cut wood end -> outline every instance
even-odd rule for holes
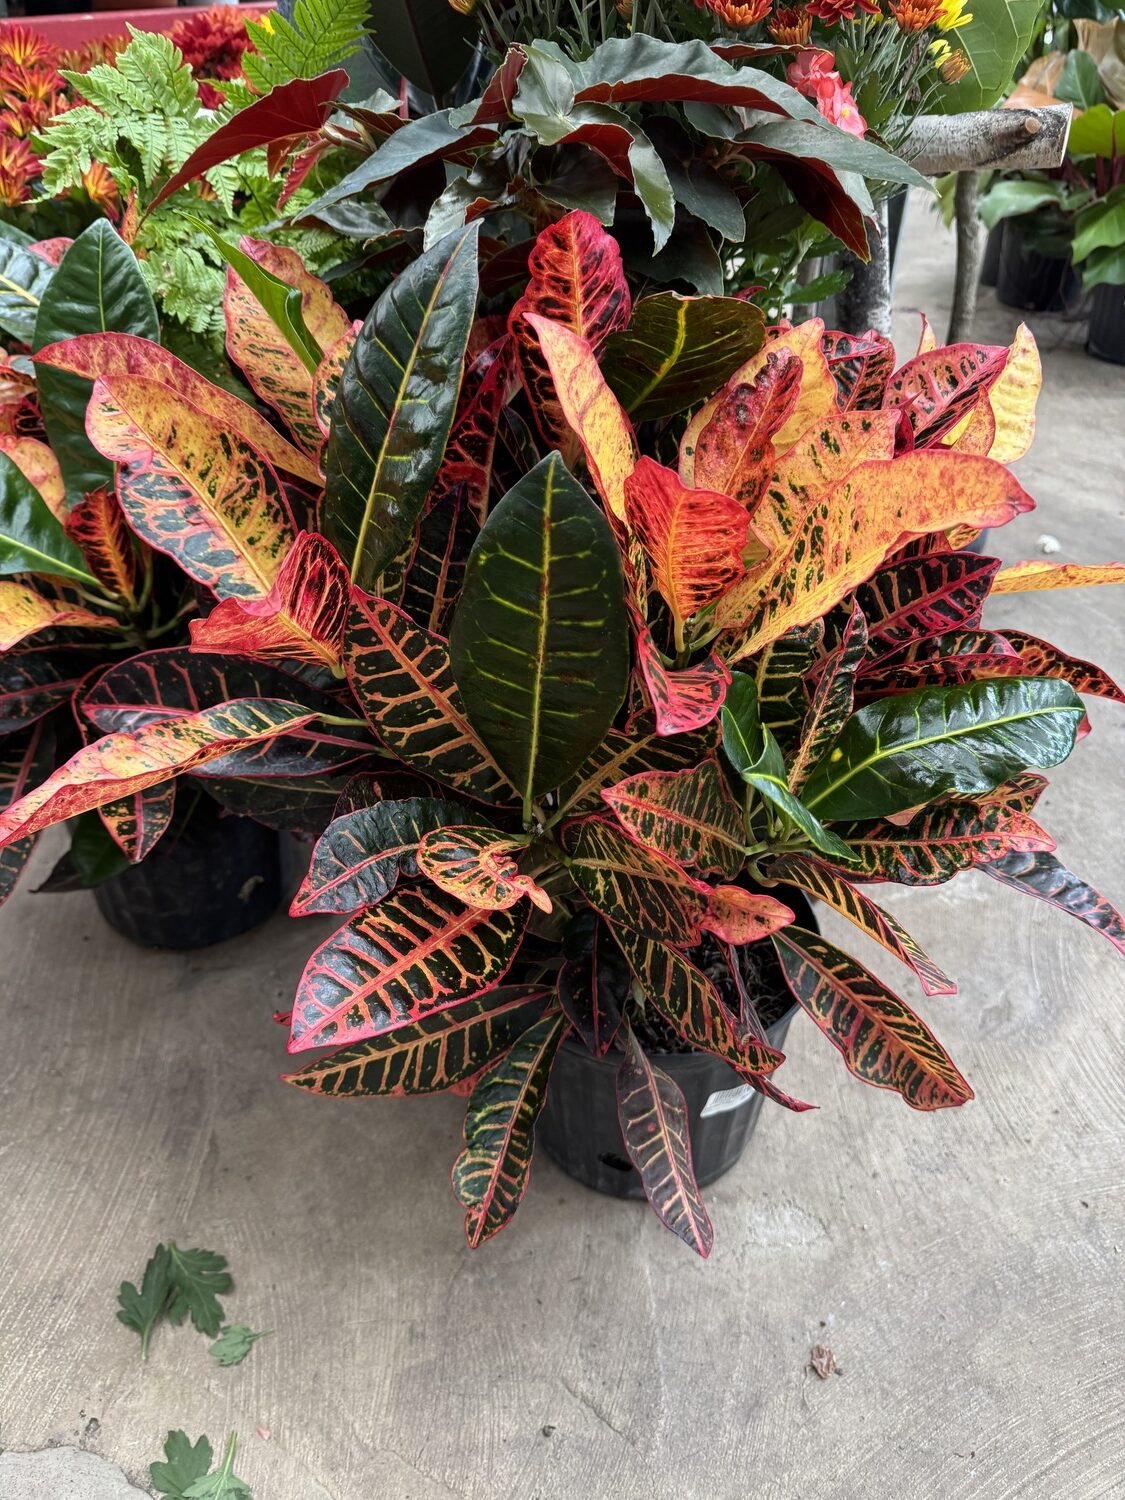
[[[1030,115],[1024,118],[1024,128],[1026,133],[1033,136],[1039,133],[1041,129],[1041,120],[1036,116]]]

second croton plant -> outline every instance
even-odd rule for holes
[[[767,329],[747,301],[661,293],[632,303],[615,242],[589,213],[572,212],[540,234],[519,300],[480,310],[475,229],[460,230],[425,253],[381,297],[356,335],[323,286],[284,257],[268,264],[302,295],[285,303],[283,332],[229,272],[228,351],[290,434],[262,445],[262,419],[144,338],[119,333],[77,337],[38,351],[38,368],[91,381],[86,433],[115,471],[111,494],[140,545],[168,554],[199,587],[190,647],[147,650],[84,683],[80,709],[96,739],[8,806],[0,821],[5,846],[90,809],[158,798],[183,775],[268,822],[317,835],[294,914],[336,913],[343,924],[309,959],[292,1008],[290,1052],[317,1054],[287,1081],[320,1096],[469,1092],[464,1145],[452,1175],[472,1246],[504,1227],[522,1198],[553,1060],[562,1044],[620,1051],[623,1141],[663,1222],[704,1255],[712,1244],[677,1090],[641,1042],[662,1032],[723,1059],[754,1088],[793,1108],[741,981],[740,949],[772,942],[792,995],[856,1075],[924,1111],[965,1103],[972,1090],[926,1021],[846,951],[794,922],[786,887],[816,896],[897,957],[927,996],[951,993],[953,980],[865,890],[873,882],[936,885],[971,867],[1070,912],[1125,950],[1125,927],[1111,905],[1062,865],[1032,814],[1048,769],[1066,758],[1086,720],[1078,691],[1123,699],[1106,674],[1023,632],[981,625],[989,594],[1125,580],[1125,566],[1001,565],[959,548],[1033,504],[1004,464],[1027,450],[1040,374],[1034,343],[1023,329],[1010,348],[923,345],[898,371],[885,338],[828,333],[819,321]],[[35,539],[37,575],[51,575],[49,528],[26,490],[5,531]],[[244,240],[245,268],[270,252]]]

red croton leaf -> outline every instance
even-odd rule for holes
[[[86,494],[69,513],[65,522],[66,533],[81,549],[91,570],[100,583],[113,594],[132,604],[136,602],[137,546],[127,526],[123,512],[114,494],[108,489],[100,488]]]
[[[1010,352],[1007,347],[963,343],[937,348],[917,356],[893,375],[887,385],[882,405],[904,411],[914,448],[923,448],[936,443],[966,417],[978,410],[989,413],[987,392],[1004,371]],[[986,442],[975,450],[987,454],[995,430],[994,422]]]
[[[1104,670],[1094,664],[1068,655],[1052,645],[1020,631],[1005,629],[1002,637],[1017,655],[1013,657],[1001,656],[990,659],[989,675],[1062,678],[1078,691],[1111,699],[1125,704],[1125,693]]]
[[[718,724],[714,720],[697,732],[666,738],[658,732],[653,715],[644,714],[631,721],[628,732],[611,730],[576,775],[567,781],[560,790],[560,808],[570,817],[601,810],[603,789],[643,772],[687,769],[715,751],[720,737]]]
[[[647,629],[641,627],[637,637],[637,653],[642,675],[652,703],[658,735],[673,736],[704,728],[718,717],[731,681],[731,673],[725,663],[713,653],[691,666],[677,670],[666,667]]]
[[[637,843],[619,828],[598,817],[587,817],[564,825],[561,840],[571,875],[591,906],[610,921],[653,937],[689,946],[699,942],[703,925],[707,922],[711,890],[705,883],[694,879],[661,856]]]
[[[753,893],[736,885],[722,885],[712,888],[706,922],[708,929],[724,943],[735,946],[758,941],[783,928],[796,920],[792,910],[768,895]]]
[[[625,1025],[625,1054],[616,1077],[617,1112],[627,1153],[640,1176],[647,1200],[664,1225],[705,1260],[713,1247],[713,1229],[697,1185],[693,1168],[688,1116],[683,1094],[671,1078],[648,1060],[626,1020]]]
[[[340,662],[350,594],[350,575],[335,550],[324,538],[312,533],[299,533],[266,597],[252,600],[224,599],[204,618],[190,621],[191,649],[196,652],[233,654],[260,661],[300,661],[334,669]]]
[[[348,83],[348,75],[343,69],[334,69],[314,79],[298,78],[274,87],[267,95],[241,110],[212,134],[164,184],[148,206],[146,215],[179,189],[212,168],[231,158],[278,140],[303,137],[319,130],[327,120],[337,99]]]
[[[314,379],[249,287],[232,267],[228,267],[223,301],[227,351],[234,363],[240,368],[257,396],[280,414],[301,449],[315,458],[323,441],[313,402]],[[306,328],[319,349],[326,354],[346,336],[351,326],[348,316],[335,301],[327,285],[309,272],[295,251],[244,235],[238,244],[241,251],[275,277],[301,292],[301,316]]]
[[[982,606],[1000,565],[997,560],[964,552],[937,551],[920,558],[894,563],[883,568],[856,591],[856,601],[867,621],[869,632],[868,653],[860,671],[865,675],[900,650],[916,642],[977,624]]]
[[[971,1088],[925,1024],[903,1002],[854,959],[817,934],[792,927],[772,938],[790,991],[841,1054],[851,1073],[865,1082],[897,1092],[911,1108],[927,1111],[961,1105],[974,1097]]]
[[[481,525],[487,514],[495,448],[502,411],[508,400],[515,362],[515,343],[506,333],[488,346],[472,360],[466,371],[459,396],[458,405],[442,465],[426,507],[430,512],[447,499],[457,500],[466,507]]]
[[[113,840],[132,863],[138,863],[146,858],[169,827],[175,809],[176,783],[172,780],[134,793],[130,796],[98,807],[99,817]]]
[[[48,775],[54,764],[55,734],[53,725],[38,722],[17,733],[6,733],[0,741],[0,809],[7,808]],[[10,843],[0,851],[0,905],[10,896],[34,849],[36,838],[32,835]]]
[[[65,525],[67,513],[65,483],[58,459],[48,445],[32,437],[0,432],[0,452],[8,456],[44,501],[51,513]]]
[[[576,209],[539,234],[529,258],[530,280],[526,291],[513,307],[507,323],[515,345],[516,357],[536,422],[545,441],[558,446],[569,431],[556,396],[555,387],[535,330],[528,325],[525,314],[536,314],[561,324],[588,342],[593,351],[611,333],[628,325],[631,300],[617,243],[592,213]]]
[[[763,496],[777,465],[773,437],[786,424],[798,405],[804,367],[799,357],[788,349],[768,352],[765,363],[748,382],[738,371],[721,393],[703,406],[686,428],[680,449],[679,469],[683,482],[719,491],[736,498],[751,514]]]
[[[729,495],[707,489],[686,487],[675,472],[643,456],[624,485],[626,518],[649,559],[656,588],[670,608],[678,649],[682,649],[685,621],[723,596],[744,574],[750,518],[743,506]],[[751,556],[765,555],[755,540]]]
[[[357,914],[313,953],[300,980],[294,1005],[288,1049],[291,1053],[338,1042],[352,1043],[410,1024],[478,994],[500,981],[511,963],[526,921],[526,908],[487,912],[467,907],[441,890],[412,887],[396,890],[377,907]]]

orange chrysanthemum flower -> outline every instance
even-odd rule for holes
[[[0,32],[0,57],[24,66],[43,64],[55,65],[57,58],[57,49],[44,37],[28,28],[15,24],[5,26]]]
[[[731,29],[745,29],[763,20],[769,13],[772,7],[772,0],[748,0],[748,3],[739,3],[739,0],[696,0],[697,5],[708,10],[718,19]]]
[[[97,161],[93,161],[90,168],[82,174],[82,185],[90,199],[91,203],[99,207],[108,215],[116,213],[120,202],[117,185],[105,165]]]
[[[11,137],[0,137],[0,205],[11,208],[29,198],[30,183],[39,172],[39,164],[27,141]]]
[[[941,0],[891,0],[890,12],[900,29],[904,32],[913,34],[923,31],[935,24],[941,11]]]
[[[64,81],[52,66],[41,64],[30,65],[9,61],[0,70],[0,86],[7,102],[17,99],[29,102],[45,103],[49,101],[64,88]]]
[[[939,64],[939,73],[945,83],[949,85],[953,85],[962,79],[971,70],[971,65],[967,56],[963,50],[959,49],[952,53]]]
[[[794,7],[776,10],[768,23],[767,28],[772,38],[780,44],[790,46],[803,46],[808,42],[811,32],[813,18],[810,12]]]

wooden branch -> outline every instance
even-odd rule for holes
[[[1033,109],[999,109],[946,116],[926,115],[915,118],[901,153],[920,172],[931,177],[961,171],[1058,167],[1063,162],[1073,110],[1068,103]]]
[[[955,189],[956,241],[956,271],[950,323],[946,343],[967,342],[972,336],[985,234],[977,212],[979,173],[966,171],[958,174]]]

